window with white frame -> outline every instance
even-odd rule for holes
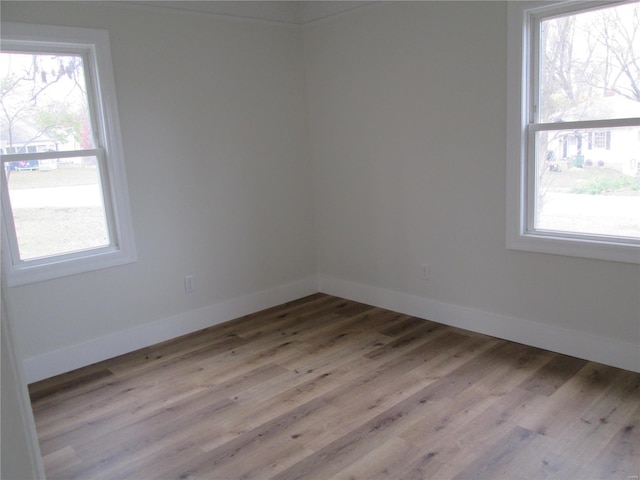
[[[597,131],[593,133],[592,140],[592,144],[590,144],[590,149],[610,149],[610,137],[611,133],[608,131],[604,132],[600,131],[601,132]]]
[[[636,2],[589,2],[514,2],[509,4],[509,96],[507,162],[507,244],[509,248],[636,263],[640,263],[640,173],[637,166],[640,152],[640,5]]]
[[[90,29],[3,23],[0,57],[0,140],[2,167],[3,267],[8,285],[13,286],[133,262],[136,257],[118,118],[108,36],[106,31]]]

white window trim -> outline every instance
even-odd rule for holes
[[[2,40],[15,44],[25,44],[44,47],[66,45],[88,49],[90,53],[89,64],[90,77],[98,81],[88,89],[95,91],[94,103],[96,110],[97,150],[101,150],[108,159],[106,169],[102,170],[105,207],[112,220],[112,246],[48,257],[31,261],[19,261],[17,246],[10,239],[7,221],[12,221],[6,187],[2,189],[3,218],[2,227],[2,264],[7,286],[16,286],[131,263],[137,260],[120,129],[108,32],[94,29],[10,23],[2,22],[1,27]],[[2,173],[2,183],[6,182]]]
[[[534,232],[531,224],[532,212],[527,212],[526,208],[532,208],[533,201],[528,201],[533,195],[528,180],[527,145],[531,144],[527,131],[529,120],[529,100],[528,95],[532,95],[529,52],[524,51],[530,37],[528,15],[551,8],[557,9],[559,4],[566,4],[566,11],[572,11],[576,2],[556,2],[524,1],[522,2],[508,2],[507,75],[507,138],[506,151],[507,155],[506,176],[506,247],[509,249],[640,264],[640,244],[633,241],[627,242],[611,238],[585,235],[579,237],[552,232]],[[613,4],[611,2],[589,2],[590,7]],[[610,122],[603,120],[601,127],[608,127]],[[594,127],[593,122],[589,122],[589,127]]]

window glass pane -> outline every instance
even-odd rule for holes
[[[640,20],[640,4],[636,2],[597,10],[563,16],[542,21],[540,27],[541,46],[540,51],[540,122],[546,123],[634,117],[640,116],[640,37],[638,31]]]
[[[19,161],[5,163],[5,171],[21,260],[26,260],[42,257],[67,253],[93,248],[108,246],[110,242],[101,186],[97,157],[84,157],[60,160]]]
[[[558,130],[537,132],[535,137],[537,182],[535,229],[565,232],[640,238],[640,127],[623,127],[607,129]]]
[[[88,149],[94,148],[83,63],[82,57],[78,55],[63,55],[1,52],[0,57],[0,115],[1,147],[8,153],[30,153],[37,152]]]

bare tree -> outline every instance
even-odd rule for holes
[[[0,80],[0,119],[3,135],[8,146],[15,147],[23,147],[44,136],[56,142],[64,143],[71,137],[79,138],[83,118],[88,114],[78,110],[78,104],[73,98],[79,93],[86,96],[82,77],[83,69],[80,57],[68,56],[54,56],[26,54],[2,53],[5,74]]]
[[[583,115],[604,97],[617,95],[640,103],[640,4],[634,3],[546,20],[542,25],[542,46],[541,97],[542,121],[559,121],[583,119]]]
[[[636,3],[630,5],[629,11],[623,12],[629,15],[623,19],[619,9],[608,9],[603,12],[599,30],[595,29],[593,33],[599,43],[605,47],[607,54],[606,71],[603,78],[605,92],[612,91],[629,99],[640,102],[640,6]]]

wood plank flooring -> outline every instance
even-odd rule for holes
[[[318,294],[31,385],[30,391],[46,473],[49,479],[466,479],[637,479],[640,474],[640,374],[622,370],[446,326],[327,295]]]

